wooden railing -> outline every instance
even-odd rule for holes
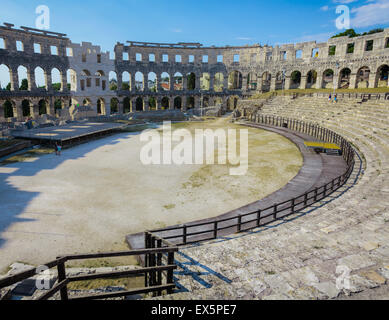
[[[178,246],[217,239],[220,236],[247,231],[263,226],[296,213],[324,199],[339,189],[346,183],[353,171],[355,163],[354,157],[356,152],[348,141],[338,134],[330,130],[317,125],[298,120],[266,115],[257,114],[250,116],[249,120],[255,123],[266,125],[288,128],[294,131],[306,134],[322,141],[337,144],[341,149],[341,154],[347,164],[347,168],[344,173],[327,183],[292,199],[264,208],[244,214],[223,219],[219,219],[201,223],[187,224],[175,227],[161,229],[150,231],[154,236],[158,236],[162,239],[171,241]]]
[[[173,279],[173,272],[177,267],[175,264],[174,255],[179,249],[165,240],[158,240],[154,237],[145,236],[150,240],[150,245],[146,249],[121,252],[102,253],[79,255],[71,255],[60,257],[44,265],[47,269],[57,268],[58,274],[58,278],[54,286],[50,289],[45,291],[38,297],[34,300],[46,300],[52,297],[58,292],[60,292],[60,300],[91,300],[112,298],[151,293],[155,296],[160,295],[164,292],[172,293],[175,287]],[[106,258],[128,257],[129,256],[145,256],[148,263],[142,268],[131,270],[73,276],[67,276],[66,271],[66,262],[70,261]],[[70,298],[68,292],[68,285],[73,282],[103,279],[115,279],[128,277],[141,276],[145,278],[145,286],[141,288],[137,288],[126,291],[122,291],[114,292]],[[37,275],[37,269],[33,268],[32,269],[4,278],[0,280],[0,289],[6,288]],[[163,254],[168,256],[167,263],[162,259]],[[3,299],[7,299],[6,295]]]

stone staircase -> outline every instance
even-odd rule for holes
[[[158,299],[340,299],[348,298],[389,299],[389,110],[389,101],[368,101],[361,104],[359,100],[340,100],[337,104],[331,103],[325,98],[302,97],[295,99],[284,97],[275,97],[264,103],[261,113],[299,119],[319,124],[340,134],[351,142],[359,152],[354,171],[347,185],[329,198],[286,219],[252,231],[182,249],[178,260],[181,264],[176,276],[181,292]]]

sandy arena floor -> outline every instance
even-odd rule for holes
[[[223,165],[185,166],[172,165],[144,166],[139,159],[140,149],[145,144],[140,142],[139,133],[124,133],[108,137],[63,151],[61,158],[51,154],[23,162],[0,167],[0,272],[12,263],[17,261],[39,265],[63,254],[96,252],[102,250],[111,251],[116,246],[123,243],[125,235],[133,233],[219,215],[230,210],[235,209],[266,196],[282,187],[299,172],[303,160],[297,147],[287,139],[277,134],[256,129],[249,129],[249,170],[246,176],[229,176],[228,167]],[[176,124],[181,128],[225,128],[229,127],[246,128],[220,121],[203,124]]]

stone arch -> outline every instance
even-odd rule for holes
[[[3,64],[1,64],[0,67],[0,90],[6,90],[11,91],[11,76],[10,69],[7,65]]]
[[[105,103],[105,99],[103,98],[99,98],[97,101],[97,114],[101,115],[105,115],[106,114]]]
[[[214,79],[214,91],[217,92],[222,92],[224,89],[224,77],[223,73],[219,72],[215,74]]]
[[[356,88],[368,88],[369,86],[369,80],[370,72],[370,68],[366,66],[359,68],[359,70],[357,72],[356,84]]]
[[[162,91],[170,91],[170,77],[169,73],[165,72],[164,71],[161,75],[161,84]]]
[[[48,104],[46,100],[45,99],[41,99],[38,103],[39,115],[43,115],[48,113]]]
[[[131,102],[129,97],[125,97],[123,101],[123,113],[130,113],[131,111]]]
[[[238,101],[238,98],[235,96],[230,96],[229,98],[228,96],[227,103],[227,111],[232,111],[236,109]]]
[[[174,90],[177,91],[182,91],[183,89],[183,76],[180,72],[176,72],[174,75]]]
[[[249,72],[247,76],[247,90],[250,91],[256,91],[258,87],[258,77],[256,73],[254,72]]]
[[[121,90],[128,91],[132,90],[131,89],[131,75],[128,71],[124,71],[122,74],[122,81]]]
[[[214,105],[219,107],[220,106],[224,105],[223,104],[223,99],[220,97],[215,97],[214,100]]]
[[[301,83],[301,79],[302,75],[300,71],[296,70],[291,73],[291,78],[290,89],[296,89],[300,88]]]
[[[85,98],[83,101],[83,106],[91,106],[92,104],[91,99],[89,98]]]
[[[21,106],[22,110],[22,113],[23,117],[29,117],[31,114],[30,108],[31,106],[30,101],[28,99],[24,99],[22,102]]]
[[[148,74],[147,89],[153,92],[157,92],[157,76],[155,72],[149,72]]]
[[[267,92],[270,91],[271,85],[271,80],[272,76],[270,72],[268,71],[266,71],[262,74],[261,89],[263,92]]]
[[[307,73],[307,77],[306,88],[312,88],[316,85],[317,81],[317,71],[315,70],[311,70]]]
[[[195,107],[195,98],[193,96],[189,96],[188,98],[187,96],[186,108],[187,110],[192,109]]]
[[[42,89],[47,89],[47,85],[46,76],[45,72],[43,68],[39,66],[37,66],[34,71],[36,86],[37,88]]]
[[[282,71],[278,71],[280,72],[277,72],[275,82],[275,90],[280,90],[285,89],[284,82],[284,75]]]
[[[116,97],[112,97],[114,98],[111,98],[110,103],[110,110],[111,114],[114,114],[119,112],[119,101]]]
[[[136,111],[143,111],[144,109],[144,102],[142,97],[138,97],[135,102],[136,107]]]
[[[62,80],[61,73],[57,68],[53,68],[51,71],[51,86],[54,91],[61,91],[62,89]]]
[[[28,70],[26,66],[20,65],[17,69],[17,71],[19,83],[18,82],[19,90],[21,90],[26,91],[30,89],[29,87],[28,74]]]
[[[196,89],[196,77],[195,73],[191,72],[193,73],[188,73],[187,76],[187,90],[191,91]]]
[[[6,100],[3,105],[4,111],[4,118],[11,118],[15,117],[14,110],[15,103],[14,102],[10,100]]]
[[[64,101],[61,99],[56,99],[54,102],[54,110],[56,115],[57,113],[58,110],[62,110],[64,106]]]
[[[201,77],[200,80],[200,89],[204,91],[209,91],[210,89],[210,74],[208,72],[204,72]]]
[[[334,86],[334,71],[331,69],[326,69],[323,73],[323,80],[322,87],[325,88],[333,88]]]
[[[348,68],[344,68],[340,71],[339,76],[339,88],[344,89],[348,89],[350,85],[351,70]]]
[[[176,97],[174,100],[174,109],[181,110],[182,108],[182,98],[180,97]]]
[[[242,76],[241,72],[237,71],[233,71],[229,74],[228,81],[228,89],[231,90],[238,90],[242,89]]]
[[[77,91],[77,72],[73,69],[68,69],[67,72],[67,77],[68,89],[71,91]]]
[[[377,87],[388,87],[389,85],[388,75],[389,73],[389,67],[386,63],[385,65],[381,65],[377,70]]]
[[[139,71],[135,73],[135,87],[136,91],[144,91],[145,85],[145,81],[144,76],[142,72]]]
[[[202,100],[202,107],[204,108],[208,108],[209,106],[209,101],[210,101],[209,97],[205,96],[204,96]]]
[[[109,74],[108,79],[109,83],[109,87],[110,91],[114,91],[118,90],[118,82],[117,73],[114,71],[110,71]]]
[[[149,109],[150,110],[152,111],[157,110],[157,101],[155,97],[154,96],[150,96],[152,97],[149,97],[148,101],[148,105]]]
[[[168,110],[170,106],[170,99],[167,97],[163,97],[161,101],[161,106],[162,110]]]

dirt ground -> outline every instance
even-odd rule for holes
[[[160,165],[144,166],[140,160],[140,150],[146,143],[139,141],[140,133],[121,133],[65,150],[60,157],[53,154],[45,154],[27,158],[22,161],[0,166],[0,272],[16,261],[38,265],[64,254],[110,251],[123,247],[125,235],[133,233],[219,215],[264,197],[281,188],[299,172],[303,159],[297,147],[286,138],[271,132],[249,128],[249,169],[245,176],[231,176],[226,165]],[[185,128],[192,131],[196,128],[229,128],[248,129],[228,123],[225,119],[211,122],[175,124],[173,128]]]

